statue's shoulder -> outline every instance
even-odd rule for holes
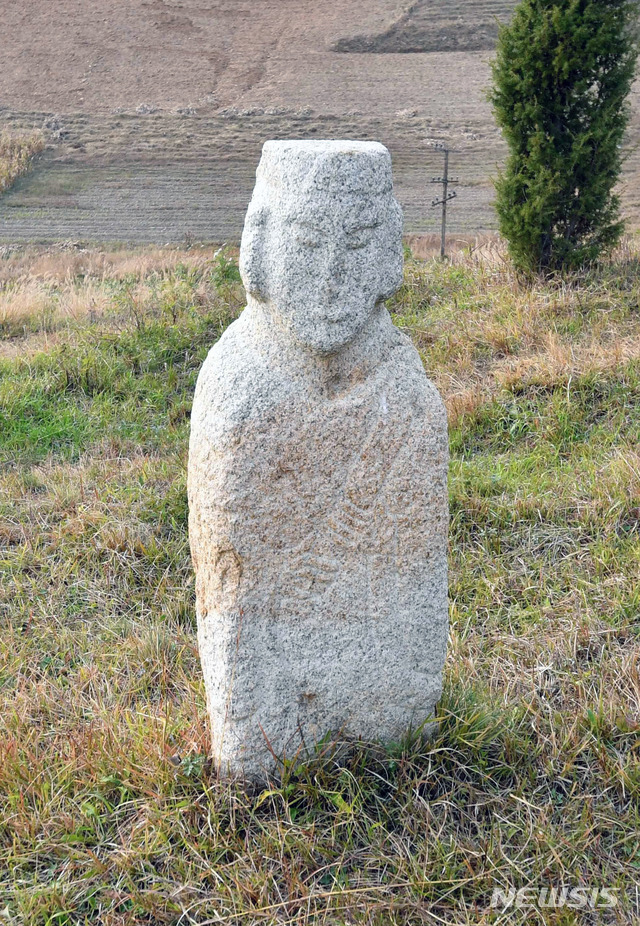
[[[235,383],[249,375],[259,359],[249,336],[245,310],[240,317],[228,326],[219,339],[211,348],[200,370],[196,387],[196,396],[204,392],[211,399],[218,393],[224,393],[233,388]]]
[[[228,327],[210,351],[200,371],[195,390],[192,414],[192,431],[206,432],[214,442],[222,447],[237,434],[238,430],[251,419],[261,415],[265,408],[280,400],[287,385],[278,379],[271,366],[266,363],[264,356],[256,347],[246,315],[244,313]]]
[[[442,399],[437,389],[428,377],[419,353],[408,335],[394,327],[390,346],[380,370],[380,377],[387,385],[395,403],[403,407],[410,407],[414,415],[427,416],[435,425],[439,424],[446,429],[446,410]]]

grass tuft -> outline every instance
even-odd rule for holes
[[[5,131],[0,134],[0,194],[8,190],[15,182],[19,178],[28,172],[36,155],[44,151],[45,143],[42,133],[38,132],[16,134]]]

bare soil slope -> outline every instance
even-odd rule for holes
[[[507,19],[515,0],[418,0],[409,6],[396,0],[334,0],[328,5],[312,0],[92,0],[32,0],[26,5],[0,0],[0,117],[7,126],[45,128],[49,146],[33,174],[0,199],[0,240],[79,238],[98,240],[178,241],[187,233],[210,240],[237,239],[262,142],[269,137],[313,136],[378,138],[389,146],[394,158],[398,195],[405,208],[407,232],[434,231],[438,223],[429,180],[441,167],[432,143],[443,140],[457,147],[451,165],[462,181],[450,213],[453,232],[493,228],[491,176],[505,153],[485,98],[489,59],[499,19]],[[640,215],[640,156],[634,154],[627,167],[625,207],[635,221]],[[640,118],[635,107],[632,141],[640,137]]]

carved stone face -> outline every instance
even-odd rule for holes
[[[267,292],[273,308],[301,345],[323,353],[335,352],[352,341],[366,323],[378,302],[395,290],[402,265],[402,250],[390,245],[395,236],[383,209],[366,202],[346,202],[335,196],[320,204],[309,200],[298,209],[283,216],[272,215],[273,227],[267,232]]]
[[[378,303],[393,294],[400,285],[402,277],[401,211],[391,192],[378,193],[376,189],[340,192],[310,184],[297,191],[291,188],[279,196],[260,195],[252,204],[245,227],[241,253],[241,271],[248,291],[267,304],[271,315],[285,327],[300,346],[325,354],[335,353],[354,340],[366,324]],[[331,170],[325,165],[324,174]]]

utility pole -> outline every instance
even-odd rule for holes
[[[459,178],[449,179],[449,157],[450,149],[440,143],[434,145],[438,150],[442,150],[444,154],[444,169],[442,177],[432,178],[431,183],[435,183],[442,184],[443,188],[442,198],[433,200],[432,207],[442,204],[441,243],[441,259],[445,259],[447,202],[456,197],[456,191],[449,192],[448,187],[459,182]]]

